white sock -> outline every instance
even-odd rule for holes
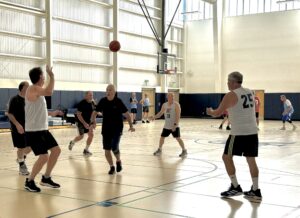
[[[232,185],[236,188],[238,185],[238,183],[236,175],[229,175]]]
[[[252,177],[253,185],[253,189],[254,191],[258,189],[259,188],[258,183],[258,177]]]
[[[18,157],[18,162],[20,163],[25,161],[24,158],[19,159]]]
[[[89,150],[90,145],[88,145],[86,144],[85,150]]]

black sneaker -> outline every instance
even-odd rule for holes
[[[146,120],[146,123],[150,123],[150,121],[148,120]]]
[[[226,130],[231,130],[230,126],[228,126],[227,125]]]
[[[134,119],[133,124],[136,124],[138,122],[135,120]]]
[[[220,131],[222,129],[222,125],[220,125],[219,127]]]
[[[258,200],[262,200],[262,197],[260,189],[255,190],[254,192],[253,187],[254,186],[251,186],[251,190],[249,191],[244,192],[244,197],[250,199]]]
[[[145,123],[144,119],[143,121],[142,119],[142,123]]]
[[[113,175],[115,172],[115,167],[113,166],[111,166],[109,172],[108,173],[109,175]]]
[[[242,188],[241,188],[239,184],[236,188],[231,184],[231,185],[228,190],[221,193],[221,196],[224,197],[228,197],[237,196],[243,194]]]
[[[53,188],[60,188],[60,185],[52,181],[51,177],[47,178],[46,179],[44,175],[43,174],[40,184],[41,185]]]
[[[118,172],[122,171],[122,166],[121,161],[117,161],[116,164],[116,172]]]
[[[39,192],[42,190],[38,187],[37,187],[34,181],[34,180],[29,181],[29,180],[27,177],[25,183],[24,187],[25,189],[31,192]]]

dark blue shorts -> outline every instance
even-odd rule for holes
[[[102,133],[103,149],[106,150],[110,150],[115,151],[119,150],[119,144],[121,136],[121,134],[119,133],[117,133],[113,135],[103,134]]]

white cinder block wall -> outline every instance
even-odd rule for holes
[[[262,89],[268,92],[300,92],[300,10],[277,12],[224,18],[222,37],[222,52],[218,55],[222,58],[221,67],[222,71],[221,92],[227,92],[226,82],[228,73],[237,70],[243,73],[245,77],[245,86],[255,89]],[[186,63],[185,92],[190,93],[209,93],[220,92],[215,85],[214,78],[217,74],[213,67],[213,32],[212,21],[205,20],[186,24]]]

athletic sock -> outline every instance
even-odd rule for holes
[[[235,188],[238,187],[238,183],[236,175],[231,175],[229,176],[232,184]]]

